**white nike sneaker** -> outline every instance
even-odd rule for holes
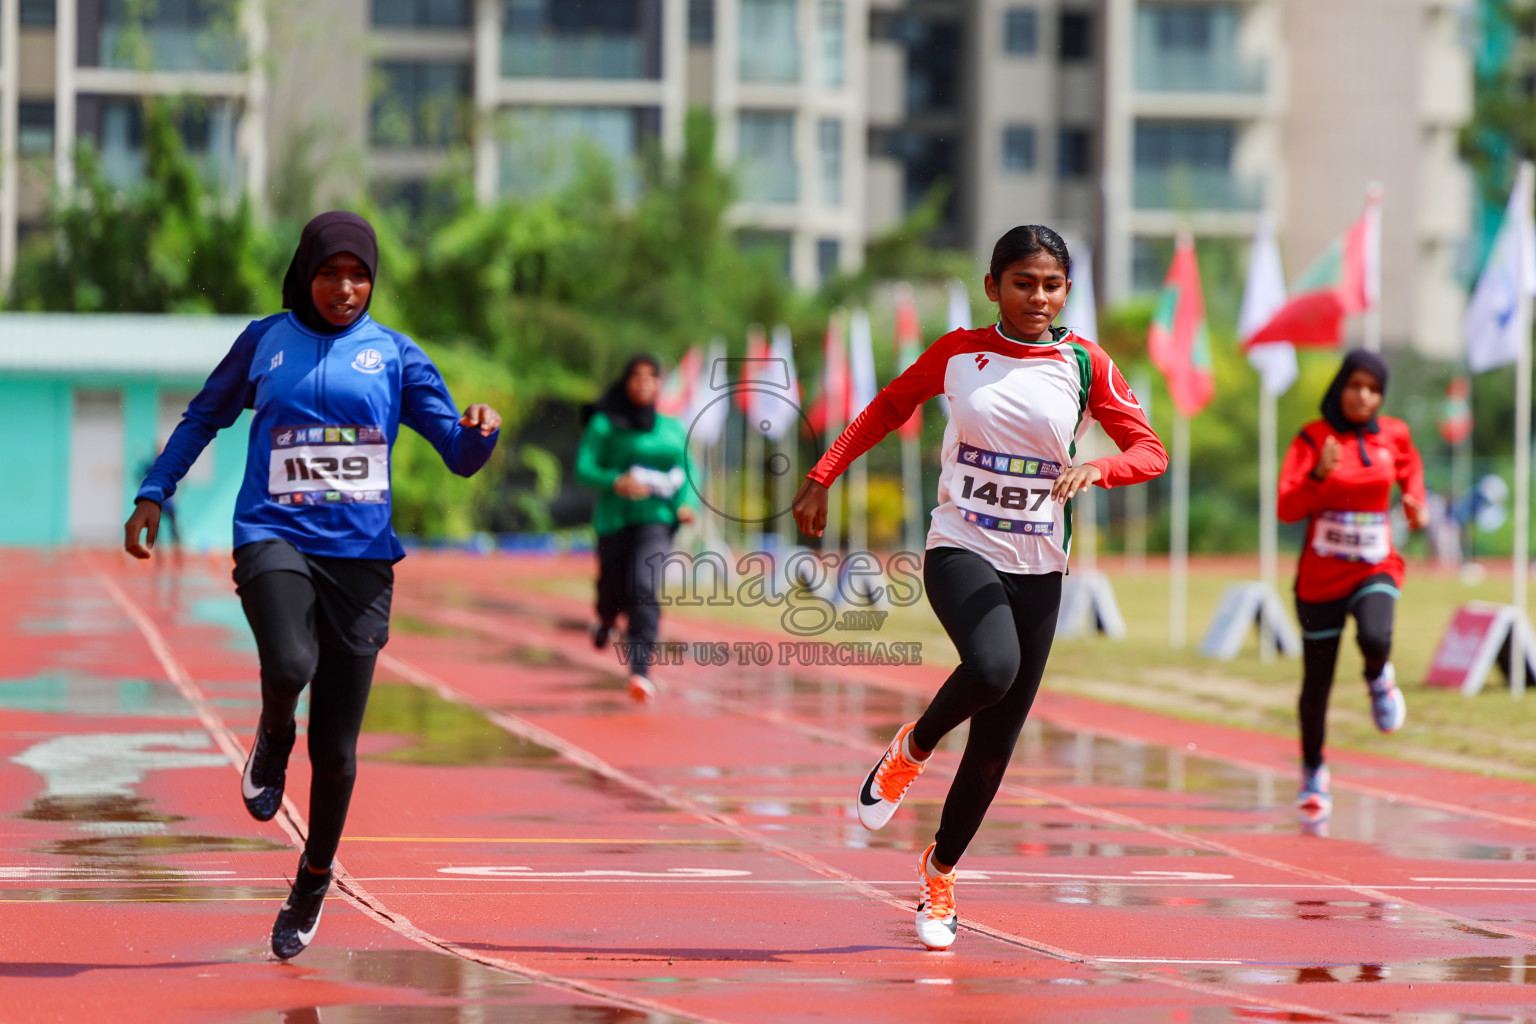
[[[287,960],[301,953],[313,940],[317,932],[326,893],[334,875],[329,871],[324,875],[317,875],[309,871],[306,856],[302,854],[295,881],[275,920],[271,936],[272,951],[280,959]]]
[[[939,874],[931,870],[931,857],[936,846],[936,842],[924,850],[920,864],[921,894],[916,916],[916,927],[919,940],[930,950],[945,950],[955,941],[958,925],[954,889],[957,873],[953,870],[946,874]]]
[[[1392,733],[1401,728],[1406,719],[1406,708],[1403,696],[1395,681],[1395,671],[1391,662],[1387,662],[1378,677],[1367,682],[1371,698],[1374,723],[1381,733]]]
[[[914,722],[903,726],[866,778],[856,801],[857,815],[862,825],[868,830],[878,830],[888,823],[915,779],[926,769],[927,761],[915,761],[906,756],[906,741],[915,726]]]

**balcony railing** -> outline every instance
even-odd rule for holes
[[[1176,166],[1165,169],[1137,169],[1134,176],[1133,201],[1137,210],[1161,210],[1239,212],[1257,211],[1263,208],[1264,190],[1262,181],[1235,177],[1230,170]]]
[[[642,38],[635,36],[594,34],[578,36],[503,36],[501,55],[502,76],[517,78],[574,78],[619,80],[656,78],[649,66],[649,49]]]
[[[240,69],[244,55],[243,41],[235,31],[215,28],[193,28],[178,26],[134,26],[119,24],[104,24],[99,33],[99,63],[100,67],[180,72],[203,71],[234,71]]]

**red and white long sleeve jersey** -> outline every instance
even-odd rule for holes
[[[1102,348],[1059,328],[1038,342],[1020,342],[1004,335],[999,326],[951,332],[934,342],[907,370],[885,387],[834,443],[807,476],[829,486],[853,461],[905,421],[922,401],[943,393],[950,403],[951,417],[945,431],[937,496],[926,547],[955,546],[976,552],[1001,572],[1040,574],[1066,570],[1070,536],[1070,513],[1048,495],[1057,477],[1073,464],[1076,443],[1096,419],[1121,450],[1121,454],[1093,460],[1104,488],[1136,483],[1160,476],[1167,464],[1166,452],[1120,372]]]

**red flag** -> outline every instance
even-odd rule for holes
[[[749,327],[745,354],[739,376],[739,386],[735,393],[735,403],[744,415],[749,415],[754,391],[751,385],[757,381],[762,362],[769,358],[770,351],[765,330],[761,325],[754,324]]]
[[[1472,432],[1473,423],[1469,401],[1470,389],[1468,378],[1461,375],[1452,379],[1448,386],[1439,424],[1440,433],[1447,443],[1454,446],[1463,443]]]
[[[851,382],[845,338],[846,314],[841,310],[835,310],[829,320],[824,339],[824,357],[820,391],[808,410],[806,418],[814,434],[830,443],[834,436],[847,425],[847,412],[851,403]]]
[[[904,283],[898,285],[895,294],[895,341],[898,373],[903,372],[915,362],[921,351],[921,328],[914,294],[910,286]],[[922,408],[920,404],[899,428],[899,436],[904,441],[915,439],[920,436],[922,425]]]
[[[698,346],[693,346],[687,351],[678,364],[666,377],[656,401],[656,410],[662,414],[675,417],[683,415],[692,401],[699,373],[702,355]]]
[[[1163,375],[1174,404],[1180,415],[1191,418],[1200,412],[1214,396],[1214,378],[1202,286],[1193,238],[1186,233],[1180,235],[1149,331],[1148,342],[1149,358]]]
[[[1332,243],[1291,287],[1289,301],[1245,341],[1245,347],[1282,340],[1298,346],[1333,347],[1343,343],[1345,317],[1375,308],[1379,303],[1378,286],[1380,254],[1380,197],[1372,192],[1361,217]]]

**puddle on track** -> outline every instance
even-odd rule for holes
[[[443,698],[429,688],[407,683],[381,683],[372,687],[362,727],[364,733],[395,735],[408,738],[409,744],[383,755],[379,759],[438,766],[475,765],[549,764],[558,757],[555,751],[513,735],[493,724],[481,711]]]

